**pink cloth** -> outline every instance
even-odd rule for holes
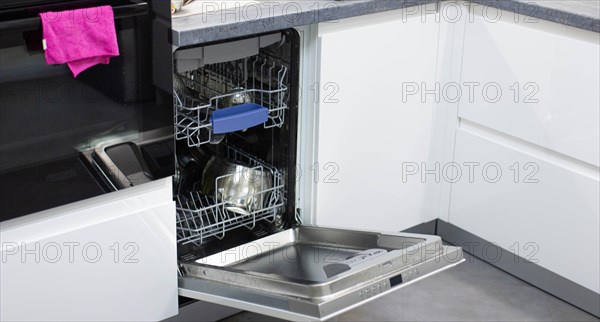
[[[68,64],[75,78],[80,73],[89,68],[98,64],[108,64],[110,57],[114,57],[119,55],[114,19],[114,15],[111,5],[98,7],[57,12],[40,13],[43,29],[43,37],[46,43],[45,55],[47,64]]]

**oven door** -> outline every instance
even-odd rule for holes
[[[461,248],[443,245],[439,236],[399,233],[377,233],[317,227],[304,226],[288,230],[206,257],[187,262],[180,263],[179,294],[191,298],[289,320],[305,320],[324,321],[365,303],[458,264],[464,261]]]
[[[87,0],[53,1],[38,1],[4,2],[0,12],[0,198],[0,222],[104,194],[115,190],[85,157],[85,153],[96,150],[97,145],[110,139],[129,138],[141,138],[148,132],[158,128],[173,128],[172,92],[160,91],[153,83],[152,51],[155,41],[152,37],[152,16],[148,2],[137,0]],[[109,65],[97,65],[85,71],[75,79],[66,65],[47,65],[43,51],[41,21],[38,13],[92,7],[110,4],[114,10],[116,31],[120,55],[110,59]],[[148,177],[149,181],[175,174],[173,165],[169,172],[158,177]],[[163,61],[169,66],[170,57]]]

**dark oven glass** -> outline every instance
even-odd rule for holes
[[[133,181],[141,183],[172,175],[174,171],[172,147],[173,116],[172,109],[172,93],[155,86],[153,55],[158,53],[155,49],[158,41],[168,41],[152,37],[154,15],[148,3],[132,0],[98,1],[21,1],[24,6],[15,1],[4,1],[0,11],[0,221],[6,220],[129,187]],[[113,5],[120,56],[112,58],[109,65],[97,65],[74,78],[66,65],[47,65],[42,47],[39,12],[107,5]],[[170,57],[165,57],[164,63],[170,64]]]

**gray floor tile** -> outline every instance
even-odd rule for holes
[[[467,255],[467,261],[460,265],[357,308],[338,317],[336,321],[600,321],[594,317],[481,261]],[[224,322],[259,321],[282,321],[249,312],[243,312],[221,321]]]

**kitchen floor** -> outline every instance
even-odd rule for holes
[[[339,321],[600,321],[596,318],[532,286],[465,253],[466,262],[454,268],[445,271],[346,313],[333,320]],[[282,321],[277,319],[248,312],[243,312],[220,321],[224,322],[261,321]]]

